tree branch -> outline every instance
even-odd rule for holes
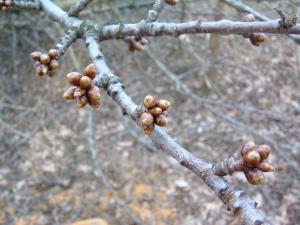
[[[87,7],[87,5],[93,0],[78,0],[76,4],[70,8],[69,12],[68,13],[69,16],[78,17],[79,13]]]

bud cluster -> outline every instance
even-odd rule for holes
[[[179,1],[177,0],[165,0],[166,3],[170,5],[177,5],[175,4]]]
[[[0,0],[0,7],[2,11],[7,12],[13,5],[13,0]]]
[[[86,104],[88,104],[94,108],[96,109],[100,108],[101,103],[101,99],[100,90],[97,86],[93,85],[93,80],[96,76],[96,69],[94,65],[95,64],[90,64],[85,68],[84,75],[81,74],[77,72],[72,72],[68,74],[67,75],[68,82],[72,85],[71,87],[67,89],[63,95],[63,98],[67,100],[76,100],[76,105],[78,108],[82,108],[86,106]]]
[[[258,46],[262,43],[266,41],[266,37],[265,34],[259,33],[244,33],[242,36],[245,38],[249,39],[252,45],[257,46]],[[248,14],[244,16],[243,19],[244,22],[254,22],[256,19],[254,15],[252,14]]]
[[[57,49],[50,49],[47,54],[45,52],[44,54],[38,51],[32,52],[31,55],[32,59],[35,61],[36,69],[36,73],[35,71],[36,76],[41,77],[45,75],[49,75],[47,76],[52,77],[55,75],[55,71],[59,65],[57,60],[57,56],[58,54]]]
[[[271,172],[275,170],[273,166],[266,162],[271,152],[271,147],[267,145],[261,145],[257,147],[256,146],[254,142],[250,141],[243,146],[241,150],[241,154],[243,158],[243,162],[244,166],[245,167],[244,172],[249,183],[253,184],[254,185],[260,184],[264,182],[264,176],[263,172]]]
[[[149,42],[146,38],[140,37],[133,37],[130,41],[129,45],[128,46],[128,50],[131,52],[138,51],[142,51],[144,50],[144,46],[148,44]]]
[[[144,98],[144,102],[142,107],[141,105],[140,119],[139,117],[140,122],[143,127],[144,131],[145,134],[148,135],[152,134],[155,124],[161,127],[163,127],[167,126],[168,122],[168,115],[167,110],[168,110],[170,106],[170,102],[166,100],[160,99],[161,100],[157,100],[152,96],[149,95]]]

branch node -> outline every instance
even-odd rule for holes
[[[279,15],[281,19],[279,21],[280,28],[281,27],[285,29],[288,29],[296,25],[297,23],[297,19],[299,18],[295,15],[285,15],[282,10],[281,10],[274,8],[274,9]]]

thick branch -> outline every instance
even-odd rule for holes
[[[165,23],[161,22],[147,23],[143,21],[139,23],[133,24],[124,24],[108,25],[104,26],[100,36],[101,40],[110,39],[123,38],[127,36],[157,36],[168,35],[177,37],[182,34],[210,33],[227,34],[255,33],[291,34],[300,34],[300,24],[298,24],[293,27],[289,29],[283,29],[280,25],[278,20],[274,20],[263,22],[235,22],[228,20],[222,20],[220,21],[212,22],[208,22],[194,21],[183,23]]]
[[[155,127],[153,134],[151,135],[151,139],[158,148],[175,158],[180,164],[189,169],[203,179],[205,183],[209,186],[224,203],[224,204],[236,214],[240,214],[242,224],[250,225],[269,224],[261,213],[256,208],[256,203],[248,198],[245,192],[244,192],[234,185],[229,183],[222,178],[214,174],[212,170],[212,164],[205,162],[196,157],[178,144],[167,134],[159,127]],[[125,92],[119,79],[115,76],[107,65],[103,56],[98,40],[95,26],[91,26],[87,23],[83,33],[90,56],[99,73],[94,81],[98,86],[106,88],[109,94],[116,102],[122,110],[124,115],[130,116],[134,120],[138,120],[136,110],[137,106]],[[207,23],[194,22],[179,24],[155,23],[143,25],[148,29],[138,31],[142,24],[134,25],[114,25],[106,27],[106,33],[110,33],[108,27],[115,28],[110,31],[116,31],[117,36],[123,33],[117,30],[123,31],[125,37],[131,35],[138,36],[150,34],[153,35],[167,34],[178,35],[182,32],[186,32],[195,33],[202,30],[207,32],[211,31],[225,31],[220,26],[229,25],[231,26],[236,23],[225,21],[216,22],[212,29],[208,29]],[[41,0],[43,10],[49,17],[65,26],[70,28],[74,26],[79,27],[82,21],[70,17],[58,7],[48,0]],[[267,22],[267,25],[277,28],[278,22]],[[237,23],[244,29],[248,28],[245,23]],[[227,27],[226,31],[237,32],[234,28],[230,29]],[[127,32],[124,32],[126,26],[130,28]],[[295,30],[295,27],[291,29],[289,30]]]

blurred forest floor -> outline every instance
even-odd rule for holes
[[[69,72],[84,68],[90,61],[83,42],[78,40],[60,61],[58,76],[53,79],[44,77],[38,80],[33,74],[35,70],[29,54],[35,50],[45,51],[54,47],[64,31],[40,13],[30,12],[17,12],[0,16],[0,224],[11,225],[46,225],[70,224],[76,221],[92,218],[102,218],[102,225],[106,224],[207,225],[239,224],[238,220],[199,178],[179,165],[172,159],[154,148],[147,137],[131,121],[123,118],[119,109],[103,91],[103,107],[97,112],[87,108],[78,110],[73,103],[64,101],[61,96],[68,86],[65,75]],[[171,101],[170,124],[165,130],[177,141],[196,155],[210,162],[216,162],[233,155],[238,157],[240,147],[249,140],[254,140],[258,144],[266,143],[272,145],[271,163],[276,166],[277,172],[269,175],[267,184],[260,186],[250,186],[242,173],[227,178],[248,192],[273,224],[295,225],[300,221],[299,167],[300,157],[300,46],[283,35],[267,35],[268,40],[262,47],[255,47],[240,36],[220,36],[208,35],[182,35],[178,39],[170,37],[149,38],[148,52],[128,53],[126,44],[121,41],[107,41],[103,43],[103,50],[109,64],[124,82],[127,91],[138,104],[148,93]],[[175,7],[167,7],[160,17],[160,21],[187,21],[195,19],[210,21],[220,18],[240,20],[242,14],[215,1],[188,1],[182,1]],[[132,22],[136,22],[145,17],[153,1],[96,1],[82,15],[101,23]],[[295,1],[244,1],[254,8],[272,18],[278,18],[274,7],[291,13],[295,8]],[[176,76],[177,83],[161,70],[161,62]],[[187,85],[193,92],[193,96],[181,92],[178,88],[179,83]],[[55,1],[67,8],[70,1]],[[139,7],[128,7],[131,2],[135,2]]]

